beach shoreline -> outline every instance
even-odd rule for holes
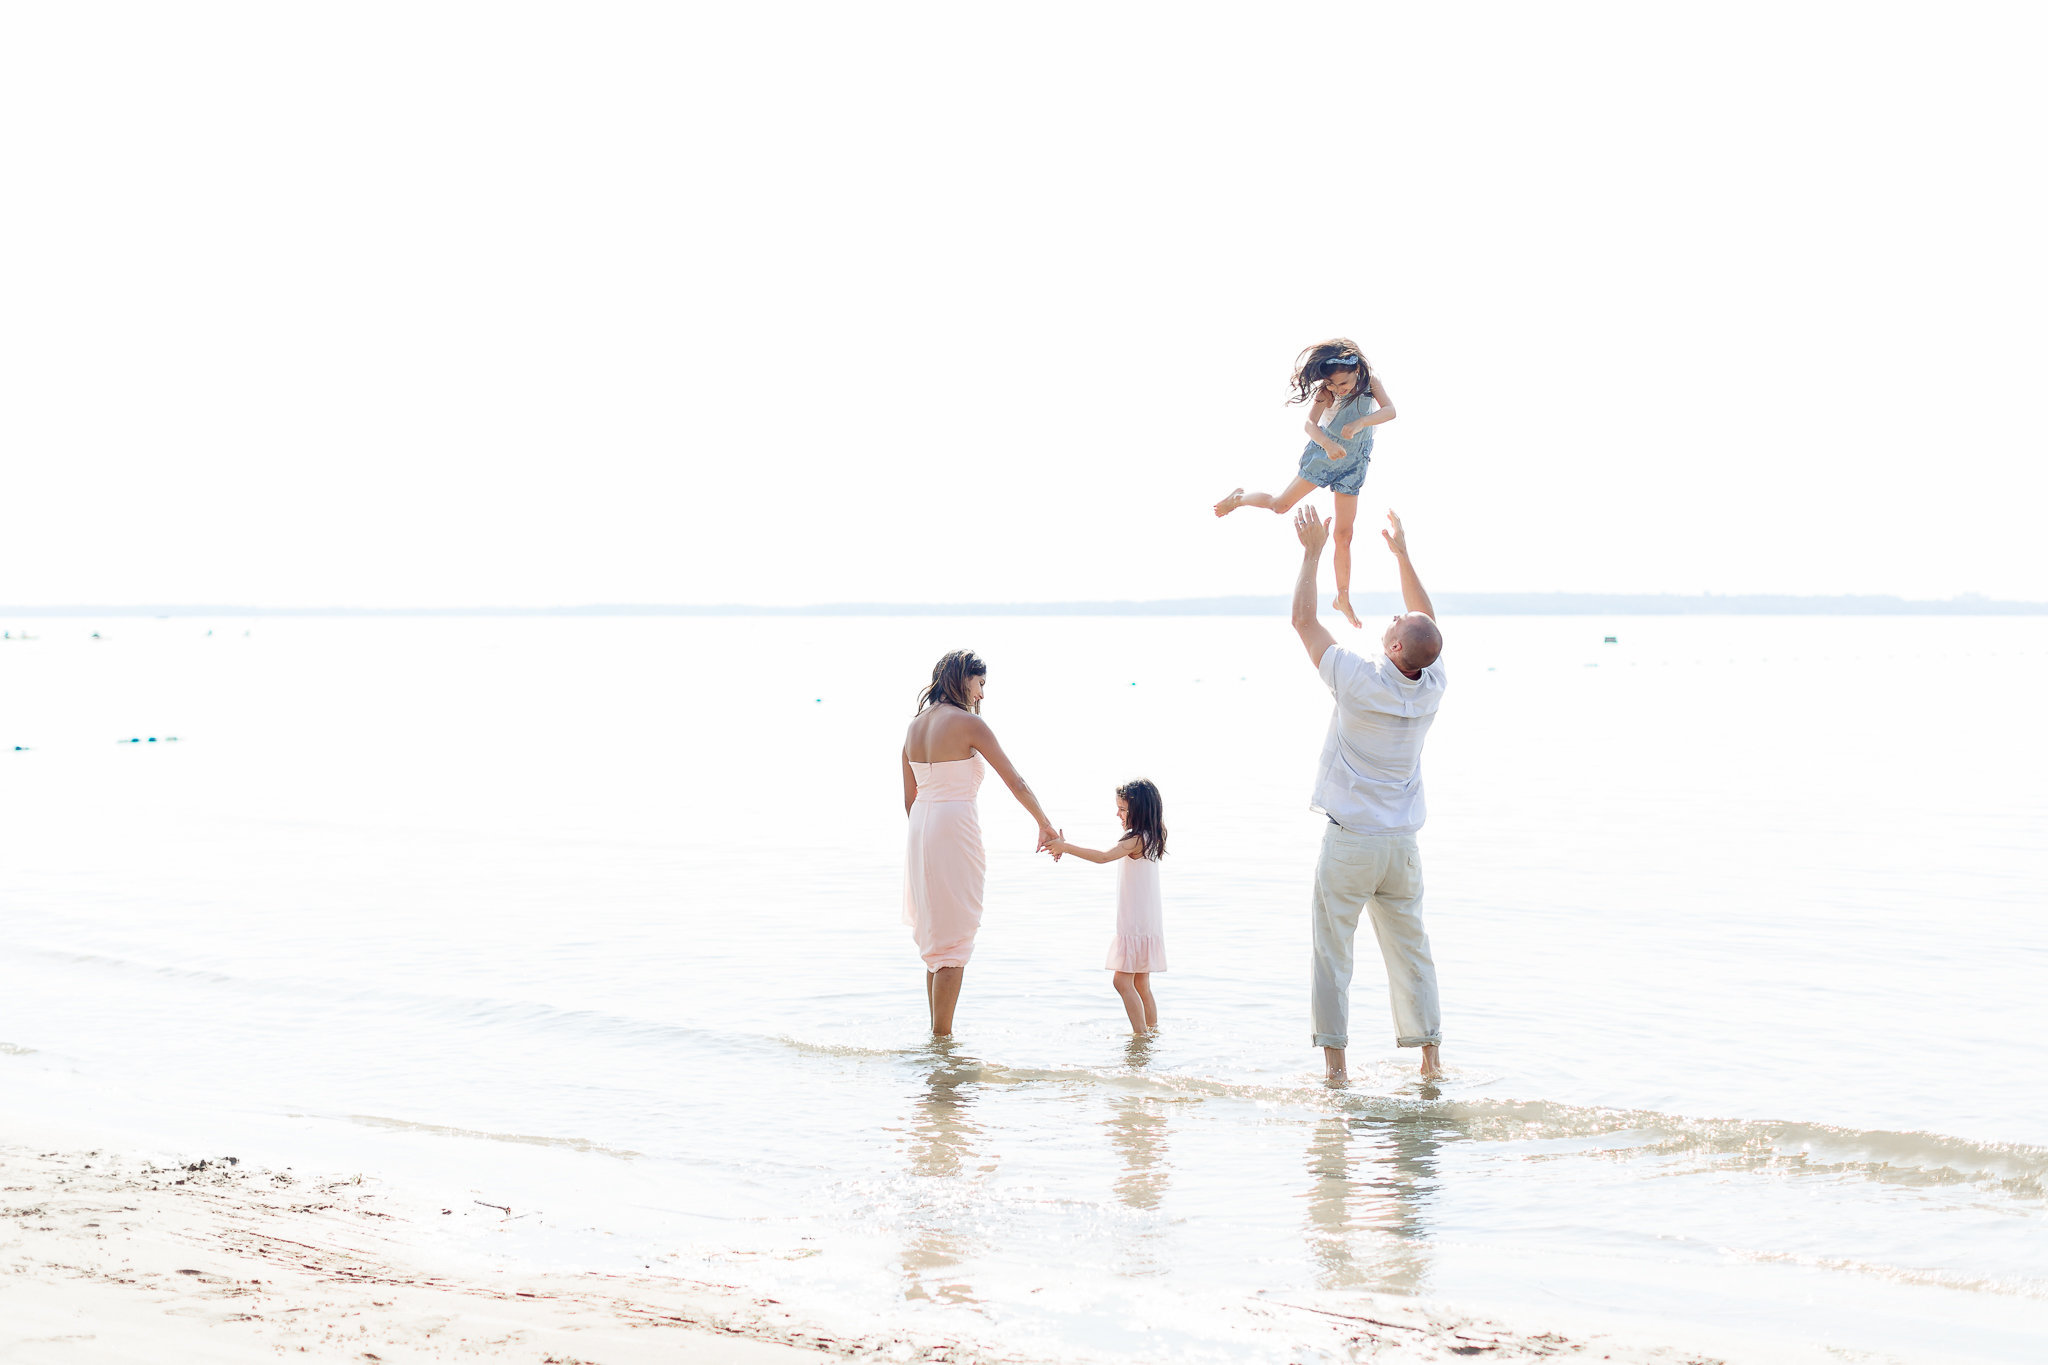
[[[0,1360],[36,1365],[46,1362],[272,1360],[282,1353],[314,1360],[386,1362],[488,1359],[547,1365],[631,1365],[655,1361],[779,1365],[846,1359],[1003,1365],[1090,1355],[1044,1356],[975,1340],[893,1331],[836,1331],[759,1289],[650,1274],[514,1270],[463,1255],[439,1236],[441,1220],[513,1220],[515,1211],[460,1195],[441,1203],[370,1177],[268,1169],[228,1156],[169,1156],[59,1140],[9,1124],[0,1144]],[[1418,1301],[1362,1299],[1341,1309],[1266,1302],[1246,1305],[1246,1331],[1263,1340],[1260,1358],[1416,1361],[1594,1359],[1664,1365],[1704,1365],[1711,1358],[1675,1349],[1511,1328]]]

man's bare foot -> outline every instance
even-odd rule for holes
[[[1339,593],[1333,601],[1333,609],[1342,614],[1354,628],[1362,628],[1362,622],[1353,610],[1349,600],[1348,593]]]
[[[1231,494],[1214,504],[1213,509],[1216,516],[1220,518],[1227,515],[1242,505],[1244,501],[1244,491],[1241,487],[1233,490]]]
[[[1349,1080],[1346,1064],[1345,1049],[1325,1047],[1326,1081],[1341,1082]]]
[[[1442,1077],[1443,1072],[1440,1060],[1440,1053],[1438,1045],[1424,1045],[1422,1049],[1422,1061],[1420,1073],[1425,1079],[1437,1079]]]

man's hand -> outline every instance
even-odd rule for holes
[[[1296,512],[1294,523],[1299,541],[1310,554],[1319,557],[1328,539],[1329,528],[1314,507],[1305,504]]]
[[[1391,528],[1381,531],[1389,549],[1396,557],[1405,611],[1423,614],[1435,620],[1436,611],[1409,558],[1404,529],[1398,515],[1390,509],[1386,515]]]
[[[1407,549],[1403,526],[1397,514],[1390,509],[1386,515],[1392,530],[1383,529],[1381,533],[1391,552],[1398,557],[1407,557]]]
[[[1318,666],[1326,651],[1334,645],[1334,639],[1318,619],[1316,587],[1321,555],[1331,530],[1312,506],[1304,504],[1295,513],[1295,527],[1298,537],[1306,552],[1299,567],[1291,606],[1290,619],[1308,653],[1311,662]]]

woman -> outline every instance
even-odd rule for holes
[[[920,691],[918,712],[909,727],[902,753],[903,793],[909,828],[903,919],[910,927],[927,970],[926,992],[933,1035],[950,1036],[963,975],[981,919],[986,864],[975,802],[986,764],[992,767],[1039,826],[1039,850],[1058,836],[1034,796],[978,713],[986,686],[986,664],[964,649],[944,655],[933,669],[930,684]]]

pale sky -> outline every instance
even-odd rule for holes
[[[1426,581],[1441,589],[2048,595],[2041,404],[2044,340],[2041,9],[2019,4],[714,5],[77,5],[10,6],[0,24],[5,493],[0,603],[513,604],[1146,598],[1285,591],[1297,556],[1281,519],[1250,510],[1217,524],[1207,506],[1233,486],[1283,486],[1305,442],[1284,382],[1299,349],[1332,333],[1361,341],[1397,402],[1359,505],[1365,524],[1398,507]],[[1384,550],[1361,538],[1359,587],[1391,587]]]

